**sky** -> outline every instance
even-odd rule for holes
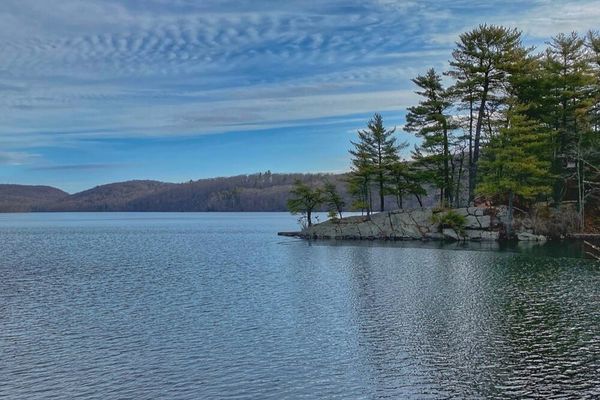
[[[259,172],[341,172],[349,169],[349,143],[375,112],[381,112],[388,127],[398,126],[398,138],[415,144],[416,138],[402,131],[405,109],[418,101],[410,79],[432,67],[444,71],[458,35],[484,22],[522,29],[525,43],[542,48],[550,37],[561,32],[600,30],[600,0],[463,1],[337,0],[1,0],[0,11],[0,183],[52,185],[72,193],[105,183],[135,179],[151,179],[175,182]]]

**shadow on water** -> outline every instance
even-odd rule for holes
[[[460,242],[426,241],[411,240],[403,241],[389,241],[365,240],[361,241],[347,240],[314,240],[306,242],[311,246],[373,247],[423,249],[433,249],[463,251],[487,251],[505,253],[515,253],[538,257],[556,257],[579,258],[589,258],[585,251],[584,242],[575,240],[551,241],[541,243],[537,242],[520,242],[516,241],[506,242]]]
[[[360,247],[395,247],[416,248],[405,243],[378,244],[360,242],[349,248],[348,278],[354,291],[354,319],[358,332],[358,347],[364,364],[370,366],[370,380],[375,397],[387,397],[392,393],[399,398],[512,398],[578,395],[582,398],[597,392],[598,381],[594,376],[597,363],[594,357],[598,343],[593,325],[598,321],[594,298],[595,268],[571,268],[576,265],[588,265],[575,260],[567,263],[551,255],[564,256],[564,252],[543,251],[545,246],[495,247],[496,255],[487,247],[482,249],[490,253],[430,251],[408,251],[402,255],[397,252],[362,251]],[[438,243],[427,243],[418,247],[432,249],[461,249],[465,247]],[[497,257],[498,251],[533,254],[537,257]],[[339,242],[329,250],[336,252]],[[551,256],[545,259],[536,255]]]

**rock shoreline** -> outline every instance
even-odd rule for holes
[[[440,228],[438,223],[433,222],[433,215],[442,211],[428,208],[416,209],[403,209],[372,214],[370,218],[363,216],[353,216],[335,220],[330,220],[314,225],[299,232],[279,232],[280,236],[296,237],[306,239],[345,240],[388,240],[392,241],[407,240],[438,240],[461,241],[500,241],[507,217],[506,209],[501,208],[464,207],[451,210],[465,217],[466,223],[463,230],[459,232],[450,228]],[[519,241],[546,241],[546,236],[537,235],[530,231],[514,232]]]

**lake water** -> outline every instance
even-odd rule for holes
[[[0,214],[0,399],[190,399],[217,398],[254,399],[505,398],[600,397],[600,264],[572,256],[572,251],[555,246],[497,251],[475,245],[458,251],[456,246],[416,244],[311,243],[276,236],[277,231],[296,229],[295,218],[284,214],[179,214],[87,213],[79,214]]]

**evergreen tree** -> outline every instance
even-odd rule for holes
[[[313,188],[299,180],[296,180],[293,188],[290,193],[295,197],[290,198],[287,203],[289,211],[293,214],[301,214],[306,217],[307,223],[309,227],[312,226],[312,214],[316,208],[320,206],[323,202],[323,193],[321,188]]]
[[[456,80],[454,92],[460,94],[462,99],[468,101],[471,117],[469,145],[470,160],[469,164],[469,198],[471,202],[474,198],[474,190],[477,182],[478,164],[482,142],[482,132],[486,126],[491,137],[494,113],[499,111],[504,99],[508,77],[513,69],[512,66],[515,61],[526,56],[529,50],[524,48],[521,42],[521,31],[493,25],[481,25],[475,29],[469,32],[461,34],[452,55],[453,59],[450,62],[452,69],[448,74]]]
[[[420,206],[423,207],[422,196],[427,195],[427,191],[423,188],[422,184],[423,180],[419,172],[414,167],[414,163],[410,164],[404,161],[397,161],[389,167],[389,174],[390,178],[389,187],[389,192],[395,196],[398,208],[402,209],[404,204],[403,205],[404,196],[411,195],[415,196]]]
[[[591,126],[588,143],[585,147],[587,150],[586,158],[583,163],[584,202],[592,202],[592,207],[589,213],[592,217],[587,220],[590,227],[600,226],[600,32],[588,32],[586,44],[588,48],[590,62],[590,66],[593,72],[593,82],[591,86],[591,91],[592,105],[590,111],[590,126]]]
[[[570,186],[575,185],[576,197],[581,224],[584,225],[585,205],[585,170],[590,148],[594,143],[592,135],[593,123],[592,113],[594,106],[594,97],[591,89],[595,80],[585,45],[585,40],[574,32],[569,35],[561,34],[553,38],[550,43],[545,55],[544,65],[550,85],[547,95],[553,105],[546,114],[546,121],[554,127],[556,132],[552,139],[552,170],[559,178],[554,187],[554,200],[559,203],[570,196]]]
[[[453,178],[450,165],[452,156],[449,148],[453,145],[452,130],[455,128],[448,113],[452,105],[450,93],[443,88],[440,75],[436,73],[434,69],[430,69],[425,75],[421,75],[412,80],[421,90],[415,92],[424,98],[417,106],[408,108],[406,119],[407,123],[405,127],[406,131],[413,132],[423,140],[416,155],[422,164],[428,167],[433,172],[433,182],[441,191],[440,201],[446,205],[451,205],[453,201]]]
[[[371,173],[368,168],[354,171],[348,178],[348,191],[354,199],[352,203],[352,208],[358,210],[364,213],[369,217],[370,217],[372,210],[372,201],[370,185],[371,185]]]
[[[354,185],[354,192],[358,188],[362,187],[361,192],[363,192],[363,201],[368,202],[369,206],[369,213],[372,209],[371,204],[371,191],[369,187],[363,187],[373,183],[377,186],[380,206],[380,211],[384,211],[385,207],[385,196],[387,192],[387,184],[389,180],[388,171],[390,166],[398,160],[399,148],[405,144],[397,145],[394,135],[395,129],[388,130],[384,127],[382,115],[376,113],[373,118],[369,121],[367,129],[358,131],[359,142],[352,142],[355,148],[349,152],[353,155],[353,175],[359,186]],[[371,176],[367,179],[369,172]]]
[[[592,85],[591,95],[593,99],[593,102],[591,112],[592,126],[593,130],[597,135],[600,134],[600,33],[598,32],[590,31],[587,36],[587,45],[589,53],[590,67],[592,69],[594,76],[594,81]]]
[[[515,110],[509,114],[509,126],[501,130],[499,134],[491,140],[485,149],[484,156],[481,162],[481,180],[477,188],[478,193],[508,201],[509,215],[508,235],[510,238],[514,203],[515,197],[524,200],[530,200],[551,192],[551,176],[549,172],[550,163],[543,155],[547,146],[545,142],[548,140],[548,130],[540,123],[530,120]]]
[[[354,198],[353,208],[365,211],[369,217],[372,210],[372,192],[371,187],[373,179],[374,171],[372,164],[371,157],[370,147],[368,143],[368,136],[359,131],[359,142],[351,142],[355,148],[349,152],[353,155],[351,163],[351,172],[348,178],[348,188],[350,193]]]
[[[339,218],[343,218],[342,214],[345,203],[343,199],[338,192],[336,186],[332,182],[327,182],[323,189],[323,198],[328,207],[329,211],[339,216]]]

